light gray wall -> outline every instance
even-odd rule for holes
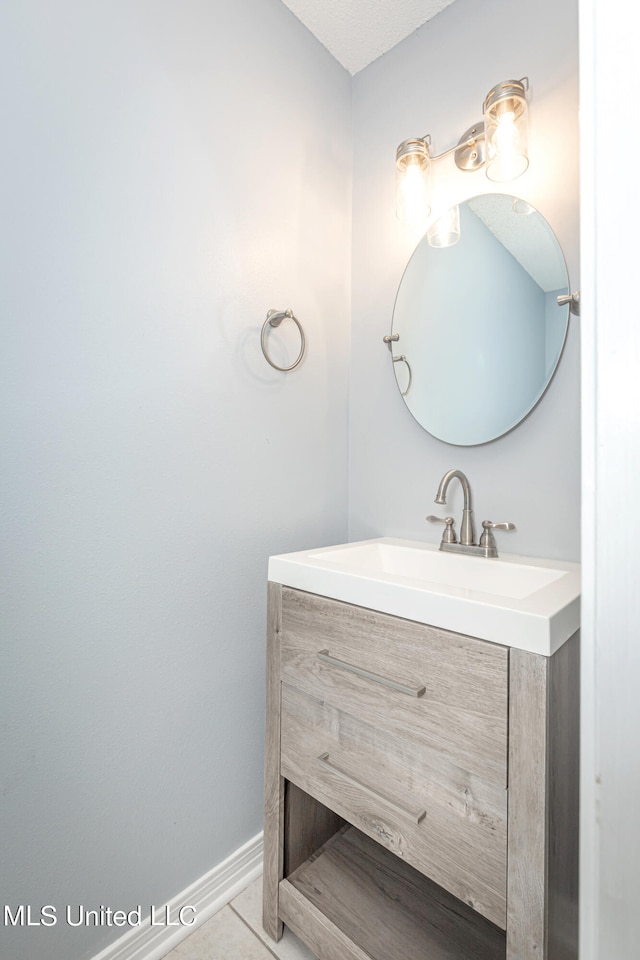
[[[532,203],[549,221],[563,247],[573,288],[579,287],[577,127],[577,3],[543,0],[533,8],[528,0],[459,0],[354,78],[354,170],[350,483],[350,540],[384,535],[436,541],[439,532],[425,524],[441,475],[452,466],[464,470],[471,480],[478,519],[512,520],[519,530],[499,537],[503,551],[579,560],[580,496],[579,400],[579,326],[574,319],[558,371],[540,404],[523,423],[506,436],[484,446],[455,448],[432,438],[409,416],[396,386],[390,356],[381,338],[390,330],[395,294],[405,265],[420,236],[397,223],[394,207],[394,163],[396,146],[405,139],[430,133],[435,153],[450,148],[481,115],[483,97],[499,80],[530,77],[530,168],[520,179],[504,186],[490,183],[482,172],[462,174],[449,159],[435,168],[434,195],[441,199],[433,214],[475,194],[501,191],[515,193]],[[460,491],[456,489],[446,510],[457,517],[462,507]],[[492,375],[503,375],[498,363]]]
[[[271,553],[346,540],[347,386],[350,255],[351,79],[278,0],[96,0],[5,0],[0,15],[0,87],[2,94],[0,305],[2,337],[2,625],[0,808],[2,904],[113,906],[161,904],[221,861],[261,829],[266,560]],[[54,929],[2,931],[2,955],[17,960],[69,960],[93,956],[118,929],[71,929],[60,923]],[[308,336],[308,355],[300,368],[287,376],[270,369],[259,351],[259,332],[268,307],[295,309]]]

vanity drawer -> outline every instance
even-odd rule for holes
[[[508,648],[285,587],[282,592],[281,656],[281,679],[306,693],[427,751],[432,769],[447,769],[451,763],[488,783],[507,787]]]
[[[506,922],[506,789],[487,783],[452,764],[433,770],[428,755],[414,743],[371,725],[286,683],[282,685],[281,716],[281,774],[503,929]]]

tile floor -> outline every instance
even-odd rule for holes
[[[316,960],[315,956],[286,927],[282,939],[276,944],[263,932],[261,923],[262,901],[262,878],[260,877],[213,917],[166,955],[165,960],[275,960]]]

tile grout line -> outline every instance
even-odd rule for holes
[[[252,934],[276,960],[282,960],[262,939],[240,913],[233,907],[233,903],[229,902],[228,906],[232,911],[242,922]]]

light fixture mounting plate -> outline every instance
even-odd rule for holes
[[[467,130],[458,141],[459,145],[454,154],[455,163],[460,170],[472,172],[484,166],[486,157],[484,122],[479,122]]]

